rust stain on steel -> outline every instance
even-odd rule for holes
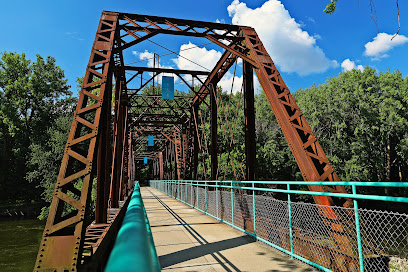
[[[84,221],[86,214],[86,207],[90,201],[89,197],[92,183],[91,175],[96,143],[103,99],[110,99],[105,97],[106,81],[112,64],[110,61],[117,22],[118,13],[103,12],[99,24],[87,70],[85,75],[73,121],[66,146],[50,209],[34,270],[41,271],[67,269],[71,271],[76,271],[82,252],[83,239],[86,228]],[[80,139],[81,129],[86,127],[91,130],[89,139]],[[71,206],[75,203],[79,203],[74,205],[77,211],[67,215],[63,214],[65,205]],[[74,184],[78,179],[82,179],[83,185],[81,190],[75,189]],[[83,121],[85,114],[94,113],[93,121]],[[85,165],[77,173],[74,169],[74,163]],[[78,154],[80,144],[86,146],[85,153]],[[99,95],[92,94],[92,90],[96,87],[100,88]],[[68,191],[75,195],[79,201],[67,195]],[[91,99],[96,100],[94,104],[88,103]]]
[[[315,136],[254,29],[248,27],[163,17],[103,11],[101,16],[67,143],[50,210],[36,262],[35,271],[69,270],[76,271],[82,261],[86,262],[86,252],[92,255],[99,244],[103,244],[107,225],[112,216],[108,214],[108,197],[110,207],[117,208],[130,192],[131,183],[136,177],[136,161],[147,155],[151,161],[156,179],[199,179],[198,167],[199,163],[198,152],[202,152],[202,179],[207,179],[204,156],[211,156],[211,176],[213,180],[217,179],[219,170],[217,140],[217,121],[219,113],[225,140],[228,132],[223,123],[216,88],[219,81],[239,58],[244,59],[244,96],[246,139],[246,173],[242,173],[247,180],[256,179],[254,107],[252,73],[254,69],[305,180],[310,181],[339,181],[338,177]],[[159,34],[181,35],[205,38],[226,49],[211,72],[125,66],[122,51]],[[331,206],[353,207],[351,199],[314,196],[315,203],[330,206],[320,212],[331,229],[331,237],[337,247],[342,249],[338,256],[349,256],[343,261],[332,261],[338,271],[345,271],[344,262],[354,265],[352,251],[355,244],[347,222],[354,218],[350,213],[342,223],[339,214]],[[193,97],[176,97],[172,100],[163,100],[159,95],[140,95],[140,91],[155,80],[161,73],[175,73],[192,93]],[[85,218],[90,216],[88,209],[94,174],[97,174],[97,192],[96,225],[85,226]],[[205,105],[210,108],[211,122],[211,146],[207,142],[200,107]],[[155,136],[159,144],[156,150],[145,153],[139,151],[147,134]],[[313,191],[346,193],[344,186],[325,186],[313,185],[308,188]],[[112,76],[115,77],[113,128],[110,121],[112,110]],[[140,76],[140,88],[128,89],[126,85]],[[181,75],[189,75],[201,86],[197,89]],[[250,220],[245,223],[244,229],[253,229],[253,224]],[[231,139],[230,146],[234,142],[235,122],[233,132],[229,126]],[[64,206],[74,207],[74,212],[66,214]],[[84,183],[81,189],[74,187],[79,179]],[[296,243],[303,247],[308,247],[309,240]],[[126,78],[126,71],[133,71],[133,76]],[[143,75],[153,73],[151,77],[144,81]],[[203,81],[198,75],[209,75]],[[199,114],[201,121],[201,137],[198,119]],[[231,162],[236,177],[235,167],[231,156]],[[114,150],[108,148],[111,142]],[[223,41],[230,42],[226,46]]]

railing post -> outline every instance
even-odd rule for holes
[[[216,208],[217,218],[220,219],[219,217],[219,213],[218,209],[219,211],[218,204],[218,184],[217,184],[218,182],[216,181]]]
[[[360,228],[360,224],[358,208],[358,204],[356,199],[353,200],[354,204],[354,208],[356,225],[357,238],[358,246],[359,260],[360,268],[360,272],[364,272],[364,262],[362,246],[361,235]],[[356,189],[356,185],[352,185],[352,191],[353,195],[357,194]]]
[[[207,188],[207,181],[205,181],[205,211],[207,214],[207,193],[208,195]]]
[[[199,184],[197,180],[197,188],[196,192],[197,190],[196,195],[196,206],[199,210]]]
[[[292,260],[293,258],[294,251],[293,242],[293,231],[292,224],[291,207],[291,196],[289,192],[288,194],[288,208],[289,224],[290,240],[291,258]],[[290,191],[290,184],[287,184],[287,190]]]
[[[233,183],[231,180],[231,207],[232,223],[233,227],[234,225],[234,203],[233,198],[234,200],[233,193]]]
[[[190,186],[190,195],[191,193],[190,202],[191,206],[193,206],[193,181],[191,181]]]
[[[256,211],[255,207],[256,209],[255,202],[255,192],[254,187],[255,189],[255,184],[254,182],[252,183],[253,189],[253,219],[254,233],[255,237],[256,235]]]

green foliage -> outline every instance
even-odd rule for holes
[[[363,71],[354,70],[342,73],[323,84],[294,92],[293,95],[341,180],[358,181],[408,181],[408,77],[403,78],[399,71],[379,73],[368,66]],[[63,72],[51,57],[44,59],[38,55],[35,62],[26,59],[24,54],[2,53],[0,63],[0,194],[3,200],[36,200],[41,196],[47,202],[51,202],[77,99],[72,97]],[[265,95],[261,90],[255,97],[257,156],[257,175],[259,180],[302,180],[302,176]],[[219,107],[218,128],[219,180],[242,180],[245,170],[245,123],[242,94],[238,93],[230,95],[219,89],[217,101]],[[210,113],[206,104],[201,103],[197,122],[202,150],[199,155],[198,179],[210,179],[210,157],[206,151],[210,146]],[[148,95],[161,93],[160,86],[155,89],[148,85],[141,93]],[[395,191],[386,188],[385,194],[407,194],[408,191]],[[139,177],[149,177],[144,166],[139,170]],[[177,96],[195,96],[191,90],[187,93],[176,91]],[[40,218],[46,218],[49,209],[44,207]],[[171,109],[163,109],[164,114],[175,114]],[[373,189],[365,188],[366,192],[375,193]],[[141,109],[133,108],[131,112],[135,113]],[[81,189],[81,181],[74,185]],[[91,197],[95,199],[95,187]],[[211,103],[208,95],[205,102]],[[132,100],[133,104],[143,101]],[[79,78],[77,82],[81,84],[83,79]]]
[[[26,59],[25,54],[3,52],[1,56],[0,65],[0,162],[0,195],[3,200],[12,199],[37,199],[41,192],[38,182],[27,183],[26,175],[35,170],[35,166],[30,163],[31,150],[34,146],[46,144],[49,139],[46,132],[48,127],[53,124],[60,114],[66,100],[71,94],[62,70],[56,64],[54,58],[49,57],[45,59],[38,55],[35,62]]]
[[[339,0],[331,0],[331,3],[327,4],[324,10],[323,11],[328,14],[332,14],[336,9],[337,8],[336,3]]]
[[[408,77],[402,78],[400,71],[379,73],[367,66],[363,72],[356,70],[345,72],[334,78],[330,78],[327,83],[295,92],[294,97],[301,108],[312,129],[316,134],[329,159],[333,164],[341,180],[356,181],[407,181],[408,173],[407,169],[408,163],[407,159],[408,143],[408,115],[407,111],[408,89]],[[391,193],[387,189],[385,193]]]

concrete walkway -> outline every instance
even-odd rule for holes
[[[268,271],[273,272],[284,271],[305,272],[314,270],[309,267],[294,261],[273,249],[234,229],[150,187],[142,187],[141,191],[148,218],[150,222],[154,240],[162,270],[175,271]]]

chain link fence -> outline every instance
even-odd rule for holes
[[[300,202],[294,202],[276,199],[271,194],[231,188],[209,187],[202,183],[182,182],[151,181],[151,186],[187,204],[255,237],[259,240],[323,271],[336,271],[347,272],[358,271],[381,272],[386,271],[397,272],[408,271],[408,214],[364,209],[358,209],[358,217],[359,226],[356,225],[355,208],[332,207]],[[336,215],[336,220],[330,218],[329,214]],[[363,269],[359,268],[361,263],[365,264]]]

